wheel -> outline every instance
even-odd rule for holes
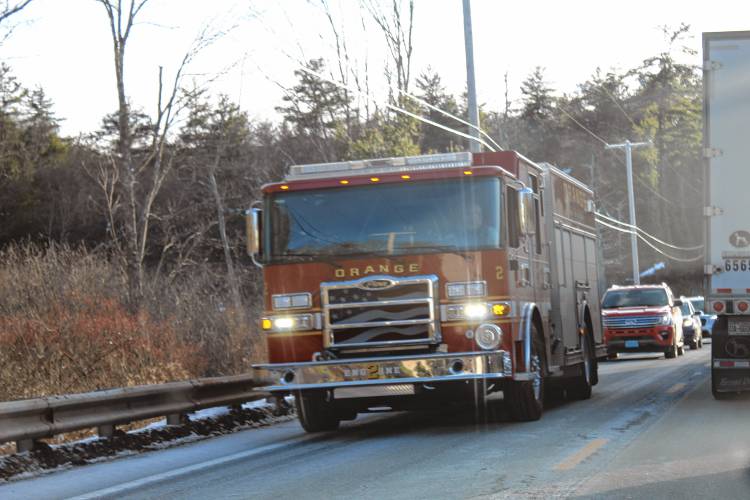
[[[325,393],[311,392],[313,393],[305,393],[299,392],[295,394],[295,401],[298,417],[301,425],[306,432],[312,433],[337,430],[340,420],[331,404],[325,400]]]
[[[533,376],[532,380],[524,381],[512,381],[507,384],[505,395],[509,403],[509,407],[512,418],[516,421],[534,421],[540,419],[543,412],[544,390],[544,380],[543,367],[545,366],[544,345],[536,324],[532,323],[531,328],[532,343],[531,350],[531,372]]]
[[[684,355],[685,351],[684,347],[684,343],[683,345],[677,347],[677,354],[680,356]]]
[[[689,345],[690,349],[693,350],[697,350],[699,347],[698,340],[693,340]]]
[[[594,378],[598,369],[594,355],[590,332],[589,328],[583,338],[582,347],[584,361],[581,367],[581,373],[571,380],[570,384],[567,389],[568,395],[571,399],[582,400],[590,399],[592,392],[592,388],[594,384]]]
[[[672,344],[665,352],[665,358],[670,359],[676,358],[678,354],[678,350],[676,345]]]

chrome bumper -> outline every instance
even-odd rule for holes
[[[398,356],[348,359],[328,361],[254,365],[260,379],[278,383],[270,385],[257,389],[271,392],[312,389],[402,384],[415,384],[484,379],[511,378],[513,374],[510,354],[505,351],[489,351],[487,352],[453,353],[431,354],[417,357],[409,356]]]

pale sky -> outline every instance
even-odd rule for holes
[[[750,30],[750,3],[735,0],[693,1],[532,1],[472,0],[476,76],[479,101],[491,109],[501,109],[504,101],[504,73],[509,73],[511,98],[518,98],[520,82],[538,65],[545,67],[548,81],[558,93],[575,91],[575,86],[589,77],[597,67],[628,69],[667,47],[659,26],[691,24],[692,36],[687,45],[699,52],[690,62],[700,63],[701,31]],[[318,0],[150,0],[133,29],[126,57],[126,90],[134,106],[150,113],[156,104],[156,77],[160,64],[170,76],[205,22],[230,31],[200,54],[189,67],[190,77],[206,84],[212,93],[226,93],[254,118],[278,120],[274,107],[281,104],[282,91],[275,82],[291,87],[297,59],[322,57],[334,66],[333,37]],[[69,136],[98,129],[103,115],[116,109],[112,47],[105,10],[93,0],[35,0],[22,14],[11,19],[20,24],[0,49],[0,57],[26,87],[42,86],[54,103],[55,114],[64,120],[61,131]],[[466,80],[461,0],[416,0],[413,70],[415,77],[429,65],[440,73],[448,90],[460,95]],[[360,74],[364,77],[363,62],[367,59],[371,86],[383,96],[385,48],[382,36],[369,21],[362,27],[358,0],[328,0],[339,26],[343,26],[351,58],[359,62]]]

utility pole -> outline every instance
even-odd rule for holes
[[[467,80],[468,104],[468,121],[475,126],[470,128],[469,134],[477,139],[480,139],[479,128],[479,117],[476,92],[473,52],[473,39],[471,19],[470,0],[463,0],[463,10],[464,26]],[[481,144],[476,140],[469,140],[470,152],[481,152]]]
[[[650,142],[631,143],[628,139],[624,143],[611,145],[606,145],[604,149],[624,149],[626,154],[627,186],[628,190],[629,212],[629,223],[632,227],[631,240],[633,282],[636,286],[640,284],[640,276],[638,254],[638,249],[636,229],[636,221],[635,206],[633,184],[632,161],[632,148],[646,146],[651,146]]]

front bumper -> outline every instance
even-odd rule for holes
[[[674,327],[670,326],[658,326],[649,328],[628,330],[629,329],[617,330],[605,329],[605,342],[609,353],[648,352],[663,352],[673,344]]]
[[[260,379],[269,381],[269,385],[257,389],[272,392],[299,390],[401,384],[428,384],[456,381],[509,378],[513,377],[511,356],[508,351],[499,351],[430,354],[419,356],[400,356],[342,359],[328,361],[254,365]]]

